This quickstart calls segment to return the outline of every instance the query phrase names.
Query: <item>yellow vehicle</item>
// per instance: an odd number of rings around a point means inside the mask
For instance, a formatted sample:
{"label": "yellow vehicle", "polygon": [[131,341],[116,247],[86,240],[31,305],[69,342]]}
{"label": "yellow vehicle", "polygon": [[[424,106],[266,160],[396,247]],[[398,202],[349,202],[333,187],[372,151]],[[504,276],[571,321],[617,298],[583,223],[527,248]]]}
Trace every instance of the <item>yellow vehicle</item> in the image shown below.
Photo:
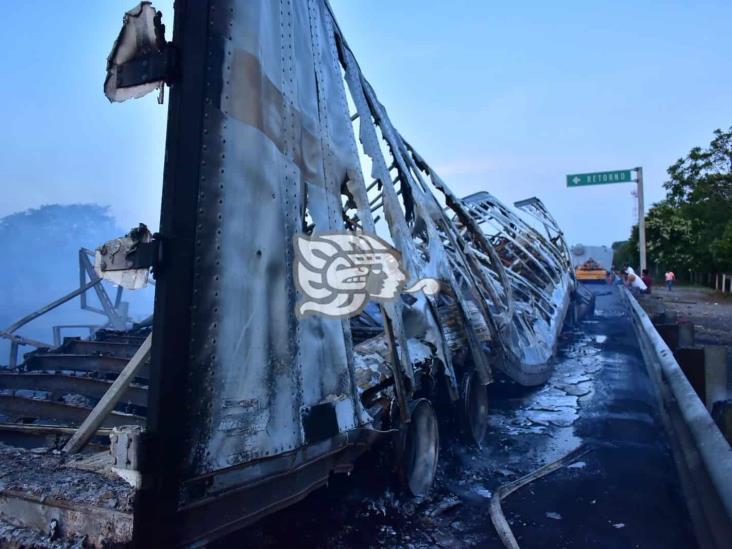
{"label": "yellow vehicle", "polygon": [[591,258],[575,267],[575,275],[577,280],[582,281],[605,281],[607,276],[607,271],[598,262]]}

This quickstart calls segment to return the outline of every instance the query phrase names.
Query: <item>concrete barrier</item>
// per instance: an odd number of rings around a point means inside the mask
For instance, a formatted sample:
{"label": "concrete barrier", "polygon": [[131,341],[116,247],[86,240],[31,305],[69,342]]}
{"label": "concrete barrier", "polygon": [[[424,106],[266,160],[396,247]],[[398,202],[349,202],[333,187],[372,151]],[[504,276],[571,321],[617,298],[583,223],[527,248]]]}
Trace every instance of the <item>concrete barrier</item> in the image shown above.
{"label": "concrete barrier", "polygon": [[629,311],[650,377],[656,387],[663,419],[670,436],[672,449],[700,547],[728,548],[732,538],[732,449],[683,373],[673,354],[635,298],[625,289],[620,288],[620,294]]}

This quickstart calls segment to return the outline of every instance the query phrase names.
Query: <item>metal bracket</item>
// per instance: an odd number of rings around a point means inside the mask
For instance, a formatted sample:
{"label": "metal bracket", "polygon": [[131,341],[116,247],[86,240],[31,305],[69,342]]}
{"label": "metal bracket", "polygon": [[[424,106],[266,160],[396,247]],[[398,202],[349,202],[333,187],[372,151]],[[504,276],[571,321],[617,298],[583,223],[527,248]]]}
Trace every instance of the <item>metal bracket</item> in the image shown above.
{"label": "metal bracket", "polygon": [[127,88],[154,82],[164,81],[169,84],[173,79],[176,71],[176,50],[172,45],[168,44],[165,48],[159,51],[153,51],[143,56],[135,58],[117,67],[117,71],[116,88]]}
{"label": "metal bracket", "polygon": [[155,268],[159,265],[161,257],[161,242],[158,234],[152,235],[144,224],[140,224],[137,228],[133,229],[126,236],[109,241],[97,249],[102,255],[101,272],[116,271],[122,271]]}
{"label": "metal bracket", "polygon": [[137,244],[134,250],[130,252],[127,258],[129,260],[131,269],[138,269],[153,268],[154,271],[159,265],[161,257],[161,242],[158,238],[148,242],[141,242]]}

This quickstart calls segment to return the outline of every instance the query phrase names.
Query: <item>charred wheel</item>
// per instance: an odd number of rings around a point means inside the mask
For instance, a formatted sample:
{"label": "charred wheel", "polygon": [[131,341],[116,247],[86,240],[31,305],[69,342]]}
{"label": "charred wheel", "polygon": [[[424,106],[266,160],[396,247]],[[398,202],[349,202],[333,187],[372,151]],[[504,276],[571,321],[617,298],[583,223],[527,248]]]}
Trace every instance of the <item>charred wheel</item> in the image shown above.
{"label": "charred wheel", "polygon": [[486,387],[481,381],[476,371],[465,374],[461,387],[461,399],[460,420],[463,433],[470,443],[480,445],[484,439],[488,428],[488,422],[489,418],[488,411],[489,402]]}
{"label": "charred wheel", "polygon": [[429,492],[434,481],[439,453],[439,435],[438,422],[433,407],[427,399],[420,399],[413,402],[410,406],[410,421],[401,428],[398,441],[398,464],[401,480],[406,489],[414,496],[422,496]]}

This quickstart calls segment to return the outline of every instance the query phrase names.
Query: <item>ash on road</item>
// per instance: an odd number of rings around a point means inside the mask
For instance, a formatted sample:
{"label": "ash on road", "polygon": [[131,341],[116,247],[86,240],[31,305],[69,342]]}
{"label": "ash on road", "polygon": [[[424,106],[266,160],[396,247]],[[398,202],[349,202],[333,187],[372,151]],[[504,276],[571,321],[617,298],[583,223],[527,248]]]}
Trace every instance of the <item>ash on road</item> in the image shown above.
{"label": "ash on road", "polygon": [[490,386],[492,427],[482,448],[465,447],[448,424],[441,433],[440,467],[432,495],[423,499],[410,498],[397,490],[387,463],[374,452],[358,461],[354,475],[334,478],[329,488],[318,491],[299,503],[221,542],[266,547],[502,547],[489,518],[489,501],[497,487],[522,476],[584,444],[593,450],[567,467],[527,485],[504,500],[503,510],[522,548],[597,547],[688,548],[696,545],[665,432],[662,427],[652,386],[648,378],[630,321],[619,300],[616,288],[603,285],[589,286],[597,296],[596,317],[565,331],[554,374],[546,386],[529,391],[502,381]]}

